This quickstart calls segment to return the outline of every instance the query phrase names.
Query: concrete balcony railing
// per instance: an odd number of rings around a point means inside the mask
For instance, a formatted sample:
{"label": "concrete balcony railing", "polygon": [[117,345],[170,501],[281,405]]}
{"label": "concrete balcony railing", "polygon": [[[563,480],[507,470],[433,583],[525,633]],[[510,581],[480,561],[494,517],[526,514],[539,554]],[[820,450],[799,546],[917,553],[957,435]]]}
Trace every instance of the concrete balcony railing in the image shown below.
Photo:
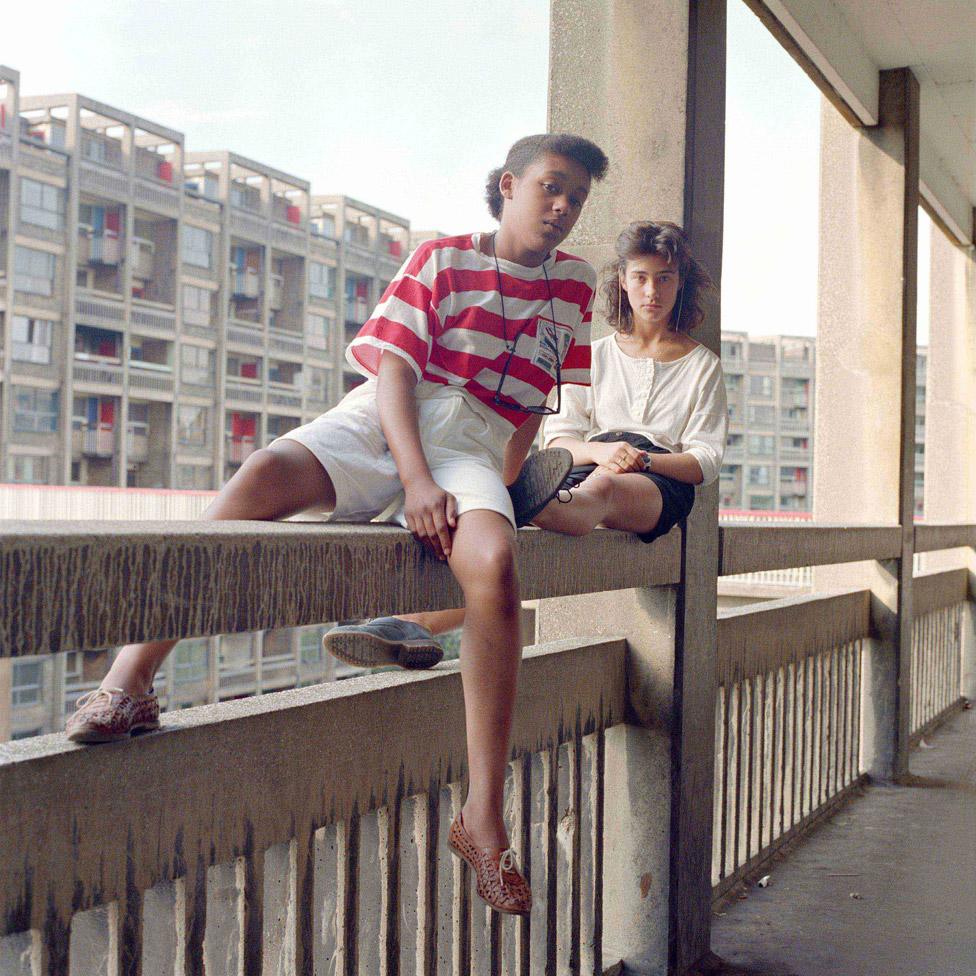
{"label": "concrete balcony railing", "polygon": [[[76,748],[58,734],[7,744],[0,753],[0,952],[17,952],[41,973],[116,971],[220,973],[604,972],[641,941],[642,959],[665,971],[669,930],[691,911],[710,914],[710,903],[848,796],[865,778],[864,756],[885,718],[870,680],[890,652],[891,610],[860,588],[774,601],[721,614],[715,647],[692,649],[685,668],[710,668],[716,732],[682,725],[675,712],[680,677],[677,608],[699,581],[681,579],[683,538],[677,531],[649,546],[609,530],[579,540],[528,529],[518,536],[523,598],[539,600],[538,645],[527,650],[520,678],[508,781],[512,836],[536,896],[530,920],[490,915],[472,894],[469,872],[447,854],[444,835],[463,795],[465,764],[462,692],[456,663],[420,673],[385,674],[168,713],[161,732],[103,748]],[[400,529],[281,523],[40,523],[8,523],[0,536],[0,651],[4,656],[99,648],[152,637],[240,632],[457,604],[461,594],[449,573]],[[974,663],[972,576],[966,568],[915,577],[911,629],[911,737],[962,705],[961,687]],[[899,526],[830,527],[807,524],[721,526],[718,573],[725,575],[900,557],[904,534]],[[673,773],[694,752],[696,807],[711,811],[698,832],[669,829]],[[916,527],[918,551],[976,546],[976,525]],[[711,826],[710,859],[691,856]]]}

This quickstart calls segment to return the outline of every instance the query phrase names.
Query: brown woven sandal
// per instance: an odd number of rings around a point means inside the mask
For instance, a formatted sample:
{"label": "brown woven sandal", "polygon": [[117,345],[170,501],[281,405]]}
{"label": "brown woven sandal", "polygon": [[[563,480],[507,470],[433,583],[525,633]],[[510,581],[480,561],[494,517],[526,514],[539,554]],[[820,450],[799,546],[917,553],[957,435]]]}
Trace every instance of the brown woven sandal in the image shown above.
{"label": "brown woven sandal", "polygon": [[513,848],[502,849],[477,847],[464,827],[460,812],[451,825],[448,837],[448,844],[453,853],[467,863],[475,873],[477,894],[493,909],[501,913],[521,916],[530,914],[532,901],[530,886],[520,872]]}

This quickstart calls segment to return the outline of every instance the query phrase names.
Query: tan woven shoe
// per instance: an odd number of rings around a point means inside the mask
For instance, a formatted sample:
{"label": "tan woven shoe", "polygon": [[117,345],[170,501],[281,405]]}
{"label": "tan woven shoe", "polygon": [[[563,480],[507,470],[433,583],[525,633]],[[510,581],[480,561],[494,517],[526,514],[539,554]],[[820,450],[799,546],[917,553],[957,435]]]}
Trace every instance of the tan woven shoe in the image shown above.
{"label": "tan woven shoe", "polygon": [[143,695],[131,695],[120,688],[99,688],[78,698],[76,712],[70,716],[66,723],[66,733],[71,741],[82,743],[103,743],[127,738],[132,734],[158,729],[160,725],[158,697],[152,691]]}
{"label": "tan woven shoe", "polygon": [[531,910],[532,900],[530,887],[518,868],[514,850],[478,847],[464,828],[460,812],[451,825],[448,838],[448,844],[453,853],[467,863],[475,873],[477,894],[493,909],[504,914],[517,915],[528,915]]}

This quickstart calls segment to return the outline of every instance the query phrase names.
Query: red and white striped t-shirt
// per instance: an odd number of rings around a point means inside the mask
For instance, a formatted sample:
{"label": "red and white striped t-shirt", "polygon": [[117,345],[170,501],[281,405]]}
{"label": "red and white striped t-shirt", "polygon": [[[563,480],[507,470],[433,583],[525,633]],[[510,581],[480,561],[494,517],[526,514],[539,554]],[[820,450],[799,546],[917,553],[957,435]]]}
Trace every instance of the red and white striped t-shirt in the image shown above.
{"label": "red and white striped t-shirt", "polygon": [[495,260],[479,250],[480,233],[425,242],[406,260],[373,313],[346,350],[346,360],[364,376],[377,375],[381,353],[387,349],[409,362],[419,379],[462,388],[518,428],[529,415],[492,401],[514,340],[516,346],[501,391],[502,399],[526,406],[543,405],[556,380],[555,353],[558,341],[562,383],[590,384],[590,324],[596,277],[594,269],[582,259],[557,250],[547,258],[544,267],[527,267],[499,259],[505,316],[504,327]]}

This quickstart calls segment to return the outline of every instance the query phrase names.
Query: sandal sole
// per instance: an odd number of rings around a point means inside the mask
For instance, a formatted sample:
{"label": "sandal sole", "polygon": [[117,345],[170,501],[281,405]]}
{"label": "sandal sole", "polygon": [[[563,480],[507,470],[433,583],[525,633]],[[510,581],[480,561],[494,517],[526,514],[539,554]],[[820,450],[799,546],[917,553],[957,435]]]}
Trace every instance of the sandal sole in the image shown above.
{"label": "sandal sole", "polygon": [[70,741],[81,744],[99,744],[120,741],[138,735],[158,730],[160,726],[159,722],[133,727],[130,731],[116,733],[101,731],[97,729],[81,729],[66,735]]}
{"label": "sandal sole", "polygon": [[409,670],[419,670],[431,668],[443,659],[443,650],[438,644],[420,639],[409,641],[388,641],[373,635],[357,632],[350,634],[326,634],[323,638],[323,648],[338,659],[354,667],[373,668],[388,666],[397,666]]}

